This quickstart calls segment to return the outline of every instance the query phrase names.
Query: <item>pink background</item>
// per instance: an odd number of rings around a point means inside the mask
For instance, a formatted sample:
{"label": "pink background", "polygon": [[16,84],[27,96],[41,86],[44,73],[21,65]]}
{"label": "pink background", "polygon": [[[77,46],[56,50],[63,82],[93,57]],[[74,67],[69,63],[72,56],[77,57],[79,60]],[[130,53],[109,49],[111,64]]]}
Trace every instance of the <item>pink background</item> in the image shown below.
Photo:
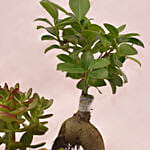
{"label": "pink background", "polygon": [[[150,150],[150,104],[149,95],[150,90],[149,86],[150,82],[150,52],[149,48],[150,42],[150,23],[149,19],[150,13],[150,0],[144,0],[140,1],[134,0],[109,0],[105,1],[99,0],[91,0],[92,8],[88,14],[88,16],[95,18],[95,22],[101,25],[104,23],[111,23],[117,26],[127,23],[127,27],[126,32],[137,32],[141,34],[141,39],[144,41],[146,49],[138,48],[139,54],[137,57],[142,63],[142,68],[141,68],[133,62],[129,60],[127,61],[123,70],[127,74],[129,82],[123,87],[118,89],[117,95],[111,95],[111,88],[108,86],[101,89],[103,91],[103,95],[99,95],[95,89],[91,89],[90,92],[95,95],[95,100],[93,104],[92,121],[101,132],[104,138],[106,150]],[[47,147],[51,146],[57,134],[61,124],[65,119],[71,116],[77,110],[79,101],[80,91],[75,86],[77,82],[70,79],[66,79],[64,73],[56,71],[56,65],[58,61],[55,56],[61,51],[57,50],[54,50],[44,56],[43,52],[45,48],[52,44],[51,42],[40,42],[40,36],[44,31],[37,31],[35,26],[39,23],[34,23],[33,20],[38,17],[50,17],[40,5],[38,0],[12,0],[6,1],[2,0],[0,4],[0,53],[1,57],[0,62],[0,83],[2,86],[4,82],[8,82],[12,86],[17,82],[21,82],[21,89],[25,91],[32,86],[34,92],[38,92],[42,96],[54,99],[54,105],[48,110],[55,115],[51,118],[48,125],[49,129],[48,133],[43,137],[35,138],[34,142],[43,141],[47,141]],[[68,0],[54,0],[58,3],[63,5],[68,10]],[[4,146],[0,146],[1,150]]]}

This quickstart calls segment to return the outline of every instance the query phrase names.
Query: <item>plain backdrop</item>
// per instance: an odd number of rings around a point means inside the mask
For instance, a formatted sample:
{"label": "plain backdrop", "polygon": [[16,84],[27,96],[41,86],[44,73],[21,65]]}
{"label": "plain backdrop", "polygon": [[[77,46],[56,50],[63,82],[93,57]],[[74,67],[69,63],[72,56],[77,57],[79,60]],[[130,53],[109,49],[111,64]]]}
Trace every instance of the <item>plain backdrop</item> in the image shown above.
{"label": "plain backdrop", "polygon": [[[102,134],[105,142],[106,150],[150,150],[150,90],[149,86],[150,82],[150,52],[149,48],[150,44],[150,22],[149,18],[150,14],[150,1],[148,0],[102,0],[91,0],[91,8],[87,16],[95,18],[94,22],[103,25],[103,23],[111,23],[117,27],[123,24],[127,24],[126,32],[136,32],[140,33],[141,37],[145,44],[145,49],[138,47],[139,56],[135,56],[142,62],[142,67],[129,60],[125,63],[123,71],[124,70],[128,77],[129,83],[118,89],[116,95],[112,95],[110,85],[101,89],[103,93],[101,96],[95,89],[90,89],[90,93],[94,95],[95,99],[92,108],[92,121]],[[21,90],[25,91],[32,87],[34,92],[38,92],[42,96],[54,99],[54,103],[48,112],[55,115],[50,119],[48,124],[49,130],[45,136],[34,138],[34,143],[45,141],[47,142],[46,148],[50,148],[56,136],[63,121],[72,115],[77,111],[78,107],[80,92],[76,87],[76,81],[66,78],[64,73],[56,70],[56,66],[59,61],[55,56],[62,51],[54,50],[46,54],[43,53],[45,48],[52,44],[52,42],[44,42],[40,41],[40,37],[45,31],[36,31],[36,25],[39,24],[32,21],[38,17],[47,17],[51,19],[47,12],[41,7],[38,0],[9,0],[9,1],[0,1],[0,84],[2,85],[6,82],[11,86],[18,82],[21,84]],[[68,0],[55,0],[55,2],[61,5],[69,11]],[[0,150],[5,149],[1,145]]]}

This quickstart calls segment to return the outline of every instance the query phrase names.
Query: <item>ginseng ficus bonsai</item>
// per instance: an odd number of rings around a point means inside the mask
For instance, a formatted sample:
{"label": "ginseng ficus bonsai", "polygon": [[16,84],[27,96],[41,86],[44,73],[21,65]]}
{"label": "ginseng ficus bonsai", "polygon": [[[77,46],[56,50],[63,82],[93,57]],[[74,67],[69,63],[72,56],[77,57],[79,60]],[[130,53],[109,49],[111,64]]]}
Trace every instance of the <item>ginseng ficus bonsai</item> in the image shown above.
{"label": "ginseng ficus bonsai", "polygon": [[[37,135],[43,135],[47,132],[48,128],[44,125],[48,123],[47,121],[43,121],[41,120],[46,119],[52,116],[52,114],[44,114],[44,110],[48,109],[52,104],[54,100],[48,100],[43,97],[40,98],[38,94],[36,93],[35,92],[32,96],[32,89],[29,89],[28,92],[21,92],[19,88],[19,84],[17,84],[13,87],[9,88],[7,84],[5,84],[3,88],[1,86],[0,89],[0,132],[4,133],[3,137],[0,136],[0,145],[5,143],[5,150],[17,150],[17,149],[21,150],[25,150],[28,148],[37,148],[42,146],[46,144],[43,142],[39,144],[33,145],[31,144],[34,136]],[[19,133],[23,135],[21,137],[17,142],[16,137],[16,133]]]}
{"label": "ginseng ficus bonsai", "polygon": [[[85,150],[104,150],[104,143],[102,137],[99,132],[90,122],[90,105],[94,98],[94,97],[87,92],[90,87],[94,87],[101,93],[100,87],[106,86],[106,83],[109,83],[112,89],[112,93],[115,94],[118,87],[122,87],[126,83],[128,82],[126,74],[122,70],[123,65],[127,59],[133,60],[141,66],[141,63],[132,55],[137,55],[137,51],[135,46],[139,46],[144,47],[144,44],[136,37],[140,35],[137,33],[132,33],[122,34],[121,32],[126,28],[125,24],[118,27],[112,25],[107,23],[102,27],[97,24],[93,23],[93,19],[87,17],[86,15],[89,10],[90,6],[89,0],[69,0],[69,5],[72,11],[73,12],[69,12],[62,7],[56,4],[51,1],[45,0],[41,0],[40,3],[43,7],[49,14],[53,21],[52,23],[49,19],[43,18],[38,18],[34,21],[41,21],[46,23],[48,25],[46,27],[41,25],[37,26],[37,29],[43,29],[47,31],[47,34],[42,36],[40,40],[51,40],[56,41],[56,44],[52,45],[45,49],[45,54],[53,49],[58,49],[63,50],[61,54],[57,55],[57,57],[61,62],[57,65],[57,69],[66,73],[66,77],[72,78],[74,80],[79,80],[76,87],[81,90],[81,94],[80,98],[79,109],[72,117],[68,119],[63,123],[59,133],[52,147],[52,150],[57,150],[61,148],[67,149],[71,149],[75,147],[79,149],[81,145]],[[64,13],[64,18],[59,18],[59,13]]]}

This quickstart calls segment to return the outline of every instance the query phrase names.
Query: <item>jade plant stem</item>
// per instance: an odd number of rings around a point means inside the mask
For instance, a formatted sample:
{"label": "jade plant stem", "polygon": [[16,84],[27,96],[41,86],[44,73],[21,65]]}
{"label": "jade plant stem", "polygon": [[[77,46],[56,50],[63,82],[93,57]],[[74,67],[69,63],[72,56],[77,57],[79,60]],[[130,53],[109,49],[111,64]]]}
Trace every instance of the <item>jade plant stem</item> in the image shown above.
{"label": "jade plant stem", "polygon": [[13,131],[11,131],[5,134],[7,139],[7,142],[5,150],[13,150],[16,148],[14,147],[15,141],[15,132]]}

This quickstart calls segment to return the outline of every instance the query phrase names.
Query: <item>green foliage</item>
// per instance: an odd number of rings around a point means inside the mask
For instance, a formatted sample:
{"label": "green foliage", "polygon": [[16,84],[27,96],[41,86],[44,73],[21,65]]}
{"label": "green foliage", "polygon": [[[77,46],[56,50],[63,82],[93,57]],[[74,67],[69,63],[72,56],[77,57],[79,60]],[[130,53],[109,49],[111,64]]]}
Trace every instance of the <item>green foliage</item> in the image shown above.
{"label": "green foliage", "polygon": [[69,0],[69,4],[71,9],[75,15],[79,20],[79,21],[85,16],[88,11],[90,7],[90,3],[89,0]]}
{"label": "green foliage", "polygon": [[[6,133],[4,137],[0,137],[0,144],[6,144],[7,149],[14,149],[18,148],[21,150],[26,150],[27,147],[34,148],[39,147],[44,145],[44,143],[42,143],[35,145],[31,145],[34,135],[44,135],[48,129],[43,123],[40,119],[46,119],[52,116],[52,114],[44,114],[44,110],[48,109],[52,104],[54,100],[48,100],[43,97],[41,99],[37,93],[32,94],[32,89],[30,89],[26,92],[21,92],[19,88],[19,84],[17,84],[13,87],[9,88],[7,84],[3,87],[4,88],[0,87],[0,132]],[[15,133],[17,132],[24,133],[18,142],[15,141]],[[12,136],[14,140],[12,142]]]}
{"label": "green foliage", "polygon": [[[41,21],[45,22],[50,26],[46,27],[39,25],[36,29],[42,29],[46,30],[49,34],[42,36],[41,40],[56,40],[57,44],[52,45],[45,50],[45,54],[52,49],[60,49],[64,52],[57,55],[58,59],[64,62],[57,65],[57,70],[61,71],[66,72],[66,77],[79,80],[77,84],[77,88],[81,89],[87,95],[87,90],[92,86],[96,88],[99,87],[106,86],[106,79],[109,83],[112,88],[113,95],[116,93],[117,87],[121,87],[125,83],[127,83],[127,77],[122,70],[123,65],[127,59],[133,60],[141,66],[141,63],[135,58],[130,55],[136,55],[138,52],[134,46],[134,45],[144,47],[142,41],[135,37],[140,35],[137,33],[132,33],[122,34],[120,33],[126,29],[126,25],[124,24],[116,28],[114,25],[106,23],[104,24],[104,28],[97,24],[93,23],[91,19],[87,18],[86,16],[90,8],[90,4],[89,0],[69,0],[69,5],[72,11],[71,13],[67,11],[59,5],[47,0],[41,0],[41,4],[54,20],[52,24],[48,19],[43,18],[39,18],[34,21]],[[59,11],[65,14],[64,18],[59,18]]]}

